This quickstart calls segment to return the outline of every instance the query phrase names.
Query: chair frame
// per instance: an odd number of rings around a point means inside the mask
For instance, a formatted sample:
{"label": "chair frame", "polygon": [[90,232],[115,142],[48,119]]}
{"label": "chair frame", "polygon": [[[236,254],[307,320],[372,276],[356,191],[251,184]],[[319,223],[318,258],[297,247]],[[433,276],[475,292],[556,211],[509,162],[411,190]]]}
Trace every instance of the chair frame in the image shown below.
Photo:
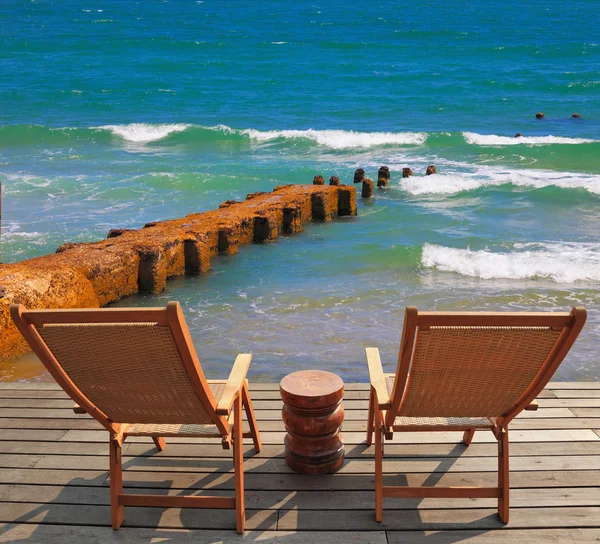
{"label": "chair frame", "polygon": [[[584,307],[573,308],[570,313],[548,313],[418,312],[417,307],[407,307],[393,389],[391,396],[388,391],[378,348],[365,348],[370,378],[370,393],[366,443],[370,446],[375,433],[375,505],[376,521],[381,522],[383,518],[383,497],[411,498],[498,498],[498,514],[502,522],[509,523],[509,443],[508,424],[523,410],[537,410],[535,399],[547,384],[574,343],[585,323],[587,314]],[[512,407],[499,417],[490,418],[490,427],[498,443],[498,487],[463,486],[459,487],[433,487],[383,486],[383,447],[385,439],[393,439],[393,431],[464,431],[463,442],[469,446],[477,429],[469,426],[395,426],[394,422],[401,410],[405,391],[408,384],[417,330],[427,330],[432,326],[516,326],[547,327],[562,331],[534,379]]]}
{"label": "chair frame", "polygon": [[[116,530],[124,523],[124,506],[149,506],[227,509],[236,509],[236,528],[238,533],[243,533],[245,525],[243,450],[243,438],[252,438],[256,453],[261,451],[261,441],[248,389],[247,373],[251,360],[251,354],[241,354],[237,356],[219,402],[215,401],[209,386],[211,382],[204,377],[181,307],[178,302],[169,302],[166,308],[65,309],[61,310],[27,310],[24,306],[15,304],[11,306],[11,315],[17,327],[54,379],[75,402],[74,411],[78,413],[88,413],[110,432],[109,443],[110,494],[112,528]],[[49,324],[68,324],[143,323],[147,322],[170,328],[187,376],[198,399],[216,426],[224,449],[230,449],[233,445],[233,458],[235,474],[235,497],[209,496],[176,496],[125,494],[123,488],[121,448],[128,435],[130,424],[111,421],[73,382],[44,341],[36,328]],[[165,438],[156,433],[135,433],[136,436],[150,436],[158,450],[162,451],[166,445]],[[245,433],[242,428],[242,413],[244,409],[251,430]],[[185,433],[175,433],[168,436],[192,436]],[[228,420],[233,411],[234,422],[232,427]]]}

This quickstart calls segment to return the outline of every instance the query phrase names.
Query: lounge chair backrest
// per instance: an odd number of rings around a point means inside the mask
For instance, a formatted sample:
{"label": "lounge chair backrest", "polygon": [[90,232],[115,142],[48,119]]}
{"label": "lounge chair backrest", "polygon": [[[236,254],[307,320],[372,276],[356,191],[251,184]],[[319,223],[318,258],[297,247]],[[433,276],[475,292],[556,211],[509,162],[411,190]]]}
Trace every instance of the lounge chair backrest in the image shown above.
{"label": "lounge chair backrest", "polygon": [[13,310],[13,318],[47,369],[78,403],[84,397],[84,404],[89,403],[114,423],[183,424],[216,424],[220,418],[216,413],[216,402],[201,369],[178,303],[170,303],[168,308],[41,311]]}
{"label": "lounge chair backrest", "polygon": [[585,309],[579,308],[570,313],[519,314],[513,313],[485,314],[438,312],[417,312],[415,307],[407,310],[407,320],[401,348],[396,377],[390,394],[393,412],[399,416],[414,417],[512,417],[513,412],[524,408],[547,383],[575,340],[585,320]]}

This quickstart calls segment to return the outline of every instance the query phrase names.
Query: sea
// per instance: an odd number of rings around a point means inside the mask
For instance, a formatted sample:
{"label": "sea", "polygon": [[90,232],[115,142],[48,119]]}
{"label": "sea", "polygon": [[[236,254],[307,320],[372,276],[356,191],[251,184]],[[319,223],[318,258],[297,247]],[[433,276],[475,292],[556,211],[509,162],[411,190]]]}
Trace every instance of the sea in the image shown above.
{"label": "sea", "polygon": [[[357,167],[375,181],[381,165],[391,169],[390,185],[358,203],[358,217],[307,226],[302,233],[269,244],[244,246],[237,255],[213,258],[210,274],[173,279],[162,294],[130,296],[114,306],[163,306],[170,300],[180,300],[204,371],[211,377],[226,377],[237,352],[253,353],[250,380],[276,381],[291,371],[312,368],[331,370],[349,381],[367,381],[364,347],[379,346],[386,371],[395,369],[405,307],[412,304],[423,310],[484,311],[567,311],[583,304],[589,319],[576,344],[557,372],[556,380],[600,380],[600,46],[598,1],[467,0],[463,1],[264,1],[1,0],[0,7],[0,177],[2,185],[1,262],[9,263],[53,252],[62,243],[100,240],[113,228],[140,228],[143,224],[216,208],[220,202],[289,183],[310,184],[316,174],[351,184]],[[38,361],[29,355],[0,365],[0,380],[49,379]],[[401,179],[404,167],[412,168],[413,177]],[[436,165],[436,175],[423,175],[430,164]]]}

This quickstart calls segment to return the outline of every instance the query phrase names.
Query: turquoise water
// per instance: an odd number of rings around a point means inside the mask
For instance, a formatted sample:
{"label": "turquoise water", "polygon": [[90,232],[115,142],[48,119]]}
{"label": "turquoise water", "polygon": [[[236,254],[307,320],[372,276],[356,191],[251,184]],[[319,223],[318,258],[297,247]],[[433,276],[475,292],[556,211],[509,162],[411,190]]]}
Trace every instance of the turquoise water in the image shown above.
{"label": "turquoise water", "polygon": [[[600,373],[596,352],[600,337],[600,45],[597,33],[599,2],[517,2],[413,3],[402,7],[390,2],[130,2],[4,2],[0,4],[0,179],[4,193],[0,261],[12,262],[54,251],[62,242],[98,240],[111,228],[128,227],[214,208],[221,202],[284,183],[310,183],[314,175],[336,175],[350,184],[354,170],[362,166],[373,179],[382,164],[391,167],[391,186],[359,205],[359,217],[307,228],[304,233],[264,246],[244,247],[237,256],[215,258],[210,275],[173,280],[162,295],[125,298],[119,305],[158,305],[174,298],[181,301],[202,362],[211,376],[225,376],[237,352],[253,352],[252,378],[274,381],[293,369],[317,367],[331,369],[349,380],[366,380],[364,346],[379,345],[388,368],[393,370],[405,305],[442,310],[565,310],[583,303],[589,310],[588,326],[558,373],[561,379],[598,380]],[[0,379],[16,378],[28,362],[23,360],[0,366]],[[416,173],[409,181],[399,178],[406,165]],[[435,164],[439,174],[424,178],[426,165]],[[42,374],[34,364],[28,375]]]}

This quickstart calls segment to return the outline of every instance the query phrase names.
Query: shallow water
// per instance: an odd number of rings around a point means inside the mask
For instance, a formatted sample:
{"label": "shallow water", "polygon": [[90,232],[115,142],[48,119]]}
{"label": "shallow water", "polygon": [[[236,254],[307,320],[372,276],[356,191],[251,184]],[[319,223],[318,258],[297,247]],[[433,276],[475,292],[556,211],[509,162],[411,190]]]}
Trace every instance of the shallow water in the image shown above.
{"label": "shallow water", "polygon": [[[221,202],[284,183],[309,183],[315,174],[337,175],[348,184],[358,166],[375,179],[380,165],[390,166],[392,185],[359,205],[359,218],[307,226],[304,233],[263,246],[244,247],[237,256],[215,258],[207,276],[175,279],[161,295],[128,297],[117,305],[161,305],[173,298],[181,302],[200,356],[209,376],[225,376],[237,352],[253,352],[252,378],[273,382],[291,370],[313,367],[332,369],[348,380],[367,380],[363,347],[379,345],[388,369],[393,371],[405,305],[442,310],[567,310],[577,304],[588,307],[588,325],[559,371],[559,379],[596,380],[600,378],[596,349],[600,336],[600,139],[599,50],[594,2],[524,4],[516,6],[479,2],[454,6],[439,2],[399,7],[390,3],[263,4],[197,2],[146,5],[124,0],[86,7],[76,3],[10,2],[0,5],[5,30],[0,58],[8,75],[1,90],[0,160],[3,203],[0,261],[11,262],[51,252],[63,242],[100,240],[111,228],[128,227],[214,208]],[[42,369],[30,358],[0,365],[0,380],[41,377]],[[415,177],[402,181],[401,168],[411,166]],[[428,164],[436,164],[438,175],[423,177]],[[546,112],[544,120],[535,120],[535,111]]]}

